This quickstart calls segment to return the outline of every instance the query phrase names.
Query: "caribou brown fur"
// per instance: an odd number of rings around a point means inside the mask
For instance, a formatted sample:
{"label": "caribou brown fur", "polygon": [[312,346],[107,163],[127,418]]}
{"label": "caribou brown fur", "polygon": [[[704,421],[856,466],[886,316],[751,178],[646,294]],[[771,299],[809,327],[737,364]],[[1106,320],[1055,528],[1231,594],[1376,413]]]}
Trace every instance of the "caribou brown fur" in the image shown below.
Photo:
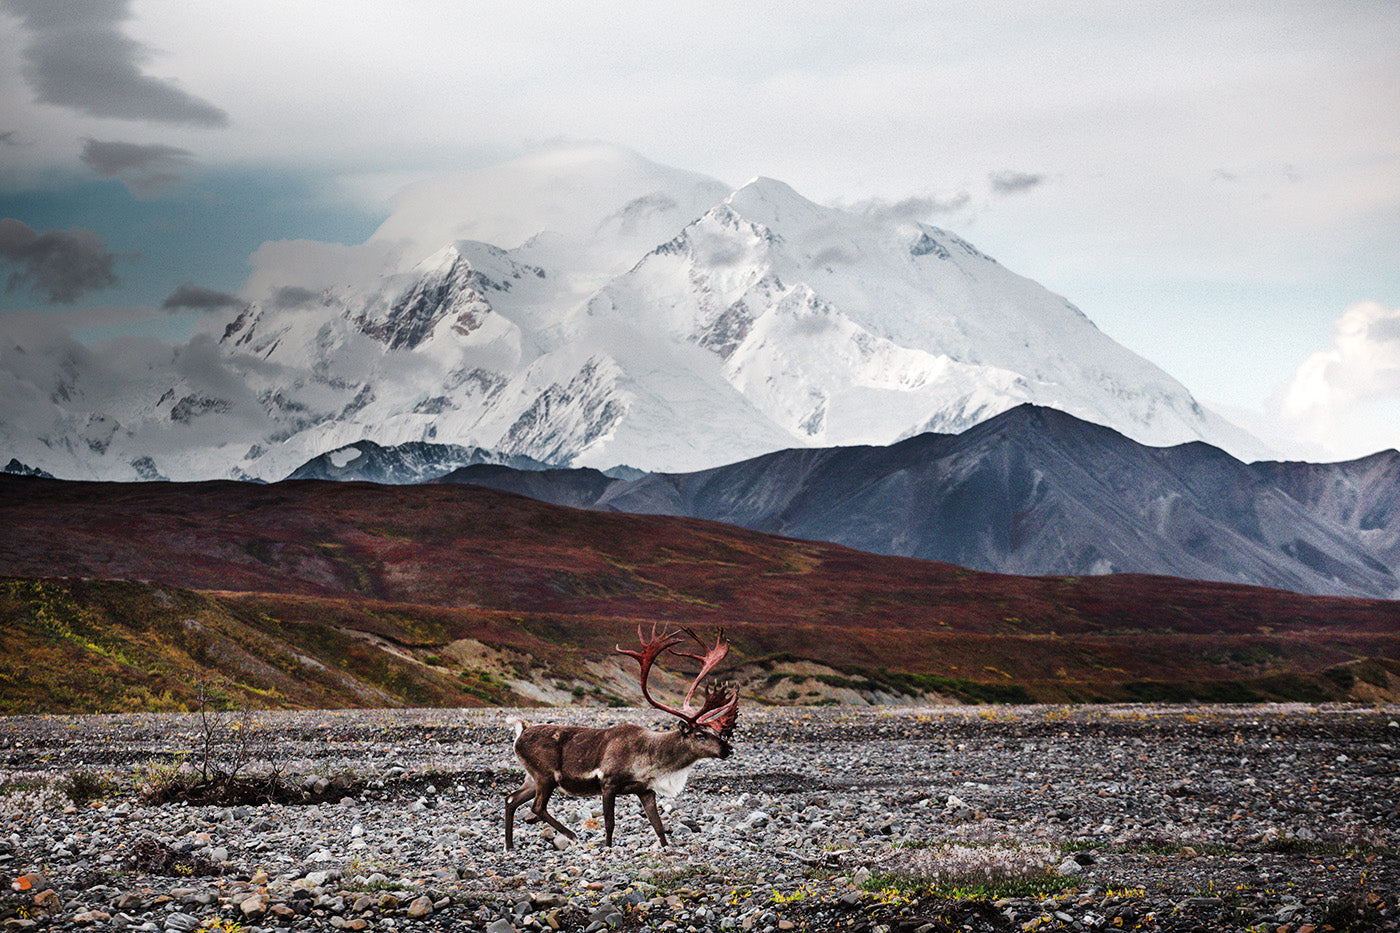
{"label": "caribou brown fur", "polygon": [[[703,657],[674,651],[678,633],[649,639],[642,638],[643,651],[618,650],[640,661],[642,693],[650,704],[683,720],[675,730],[657,731],[630,723],[605,728],[531,724],[517,718],[507,720],[515,729],[514,751],[528,773],[522,786],[507,797],[505,807],[505,848],[513,849],[513,821],[516,808],[533,797],[529,821],[542,820],[572,840],[575,834],[547,812],[548,801],[556,788],[574,796],[602,796],[606,846],[613,845],[615,799],[619,794],[636,795],[662,846],[668,843],[656,802],[656,794],[673,795],[683,789],[692,767],[703,758],[728,758],[732,752],[730,741],[737,713],[737,690],[707,690],[703,706],[697,709],[689,704],[701,679],[725,656],[728,646],[719,638]],[[654,658],[667,650],[702,661],[702,669],[692,684],[681,709],[674,709],[653,701],[647,689],[647,677]],[[693,632],[685,631],[698,642]]]}

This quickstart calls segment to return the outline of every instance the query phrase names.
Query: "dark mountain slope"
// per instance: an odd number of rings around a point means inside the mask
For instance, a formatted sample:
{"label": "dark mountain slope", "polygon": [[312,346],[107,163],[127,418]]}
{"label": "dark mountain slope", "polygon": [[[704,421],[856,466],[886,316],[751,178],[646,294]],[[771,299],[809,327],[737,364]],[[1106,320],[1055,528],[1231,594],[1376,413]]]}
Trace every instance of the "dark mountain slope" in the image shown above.
{"label": "dark mountain slope", "polygon": [[1251,468],[1314,513],[1354,532],[1376,557],[1392,569],[1400,568],[1400,452],[1389,450],[1353,461],[1330,464],[1316,464],[1296,462],[1264,462],[1253,464]]}
{"label": "dark mountain slope", "polygon": [[[1400,546],[1400,480],[1392,475],[1396,459],[1289,472],[1290,465],[1247,465],[1204,443],[1152,449],[1113,431],[1051,409],[1023,405],[957,435],[925,434],[891,446],[788,450],[715,469],[689,474],[651,474],[633,481],[587,481],[569,471],[526,477],[506,472],[455,474],[451,477],[567,504],[637,513],[698,517],[799,538],[834,542],[875,553],[931,559],[1000,573],[1077,575],[1132,572],[1261,585],[1317,594],[1393,596],[1400,584],[1392,565]],[[1336,477],[1350,477],[1337,493]]]}

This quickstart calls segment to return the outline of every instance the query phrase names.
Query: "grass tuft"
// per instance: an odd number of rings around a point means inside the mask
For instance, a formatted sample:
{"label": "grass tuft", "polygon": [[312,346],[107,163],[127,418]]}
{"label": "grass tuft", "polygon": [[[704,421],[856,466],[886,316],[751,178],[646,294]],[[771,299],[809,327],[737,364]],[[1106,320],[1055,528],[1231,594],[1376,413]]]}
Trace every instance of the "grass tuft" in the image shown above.
{"label": "grass tuft", "polygon": [[75,807],[84,808],[90,803],[110,796],[116,789],[115,783],[109,779],[90,771],[83,770],[70,773],[57,783],[58,788],[72,803]]}

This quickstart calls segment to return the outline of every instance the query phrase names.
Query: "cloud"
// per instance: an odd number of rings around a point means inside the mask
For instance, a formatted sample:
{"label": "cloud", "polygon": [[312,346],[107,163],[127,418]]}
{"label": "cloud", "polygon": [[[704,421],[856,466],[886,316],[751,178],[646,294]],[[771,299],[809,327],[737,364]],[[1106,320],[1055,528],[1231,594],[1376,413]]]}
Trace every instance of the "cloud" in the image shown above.
{"label": "cloud", "polygon": [[1341,456],[1357,456],[1387,447],[1400,447],[1400,311],[1371,300],[1350,306],[1334,326],[1332,347],[1312,354],[1300,364],[1278,398],[1280,417],[1306,439],[1322,444]]}
{"label": "cloud", "polygon": [[11,146],[20,146],[21,142],[16,131],[12,130],[0,132],[0,145]]}
{"label": "cloud", "polygon": [[183,170],[193,163],[193,154],[188,150],[168,145],[156,144],[145,145],[118,141],[102,141],[86,138],[80,160],[101,177],[119,177],[131,192],[136,197],[153,196],[184,180]]}
{"label": "cloud", "polygon": [[860,257],[858,253],[847,245],[843,244],[831,244],[822,247],[813,255],[810,261],[813,266],[844,265],[849,265],[858,261]]}
{"label": "cloud", "polygon": [[198,310],[214,310],[246,304],[243,300],[234,295],[195,285],[187,282],[180,285],[161,305],[162,309],[169,310],[187,309]]}
{"label": "cloud", "polygon": [[9,276],[6,289],[14,290],[23,285],[46,295],[51,302],[72,303],[88,291],[114,286],[119,282],[113,270],[117,255],[109,251],[102,237],[85,229],[53,230],[40,234],[21,221],[11,218],[0,219],[0,260],[17,267]]}
{"label": "cloud", "polygon": [[1007,170],[989,173],[988,178],[993,190],[1000,194],[1010,194],[1023,192],[1038,186],[1046,181],[1046,175]]}
{"label": "cloud", "polygon": [[269,295],[288,282],[299,283],[304,289],[319,291],[335,287],[374,288],[380,284],[382,274],[395,268],[401,251],[401,244],[374,240],[355,246],[301,239],[266,241],[247,259],[253,270],[240,292],[251,295]]}
{"label": "cloud", "polygon": [[286,309],[305,306],[318,299],[318,292],[299,286],[283,286],[276,289],[272,298],[273,305],[280,309]]}
{"label": "cloud", "polygon": [[913,196],[894,201],[876,198],[856,202],[847,208],[839,205],[822,220],[803,231],[800,237],[800,245],[810,256],[809,262],[816,267],[850,265],[860,261],[862,253],[852,244],[872,236],[883,236],[891,231],[924,221],[934,214],[958,211],[972,200],[966,192],[960,192],[949,197]]}
{"label": "cloud", "polygon": [[166,82],[143,73],[141,67],[152,56],[149,48],[121,33],[119,27],[129,16],[129,0],[0,0],[0,5],[19,17],[31,35],[23,54],[23,73],[39,102],[72,109],[92,116],[216,127],[228,125],[228,116],[223,110]]}
{"label": "cloud", "polygon": [[851,209],[880,224],[913,222],[922,220],[936,214],[953,212],[962,209],[970,202],[970,195],[965,191],[944,199],[921,196],[910,197],[893,202],[877,198],[855,203]]}
{"label": "cloud", "polygon": [[[126,465],[139,456],[154,456],[160,472],[181,480],[224,475],[243,450],[268,436],[271,426],[246,376],[247,358],[229,359],[209,335],[196,335],[186,344],[173,345],[153,337],[125,336],[90,344],[76,338],[65,326],[69,311],[0,314],[0,437],[6,440],[9,455],[67,478],[128,477]],[[150,413],[155,417],[112,417],[112,402]],[[183,419],[169,417],[185,398],[197,418]]]}

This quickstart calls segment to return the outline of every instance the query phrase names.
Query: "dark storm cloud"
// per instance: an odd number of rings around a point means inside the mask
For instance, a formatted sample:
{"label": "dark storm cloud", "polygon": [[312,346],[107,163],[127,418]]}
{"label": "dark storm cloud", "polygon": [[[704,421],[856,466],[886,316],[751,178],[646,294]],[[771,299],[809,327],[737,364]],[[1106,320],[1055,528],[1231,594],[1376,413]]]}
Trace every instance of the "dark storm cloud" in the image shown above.
{"label": "dark storm cloud", "polygon": [[109,251],[101,237],[87,230],[52,230],[40,234],[18,219],[0,219],[0,262],[16,267],[8,277],[7,290],[15,290],[22,286],[45,295],[51,302],[72,303],[88,291],[117,285],[118,279],[113,270],[117,255]]}
{"label": "dark storm cloud", "polygon": [[272,299],[274,306],[280,309],[294,308],[307,305],[317,299],[318,293],[309,289],[298,286],[283,286],[276,290]]}
{"label": "dark storm cloud", "polygon": [[129,15],[129,0],[0,0],[0,5],[21,19],[31,38],[23,53],[23,74],[40,102],[73,109],[93,116],[222,127],[229,122],[225,111],[188,93],[169,83],[142,73],[141,67],[150,57],[150,49],[120,33],[120,25]]}
{"label": "dark storm cloud", "polygon": [[187,150],[172,146],[157,144],[146,145],[114,141],[102,141],[87,138],[80,160],[99,175],[105,177],[119,177],[133,195],[140,197],[153,196],[185,180],[184,169],[193,164],[193,155]]}
{"label": "dark storm cloud", "polygon": [[1014,171],[999,171],[988,174],[989,181],[994,191],[1003,194],[1023,192],[1035,187],[1045,182],[1047,177],[1042,174],[1037,174]]}
{"label": "dark storm cloud", "polygon": [[195,310],[213,310],[245,304],[236,296],[188,283],[184,283],[177,287],[173,293],[160,306],[166,310],[190,309]]}
{"label": "dark storm cloud", "polygon": [[0,144],[8,146],[17,146],[21,144],[16,131],[11,130],[0,132]]}
{"label": "dark storm cloud", "polygon": [[141,173],[164,169],[182,167],[192,162],[192,154],[187,150],[172,146],[156,144],[148,145],[111,141],[101,141],[89,138],[85,142],[81,160],[101,176],[110,177],[130,172]]}

